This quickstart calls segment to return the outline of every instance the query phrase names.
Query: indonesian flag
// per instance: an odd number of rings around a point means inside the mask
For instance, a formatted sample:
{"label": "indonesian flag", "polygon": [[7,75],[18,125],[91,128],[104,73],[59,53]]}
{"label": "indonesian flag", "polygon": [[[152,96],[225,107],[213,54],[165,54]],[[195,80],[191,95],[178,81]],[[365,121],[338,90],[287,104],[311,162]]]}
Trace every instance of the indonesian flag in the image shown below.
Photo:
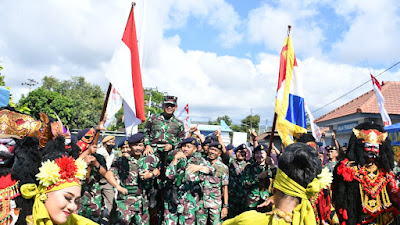
{"label": "indonesian flag", "polygon": [[301,81],[301,74],[298,73],[297,68],[298,68],[293,46],[289,35],[285,41],[284,45],[281,52],[278,85],[276,97],[275,110],[277,115],[276,124],[276,129],[278,132],[283,144],[286,146],[293,143],[293,137],[300,133],[306,133],[306,120],[304,96]]}
{"label": "indonesian flag", "polygon": [[121,109],[123,100],[121,96],[118,92],[115,87],[112,87],[110,95],[108,100],[106,114],[107,115],[105,124],[103,125],[107,128],[109,125],[113,124],[112,123],[115,119],[115,114]]}
{"label": "indonesian flag", "polygon": [[184,123],[185,128],[186,127],[190,127],[189,116],[189,105],[187,104],[181,111],[178,116],[178,118],[182,118]]}
{"label": "indonesian flag", "polygon": [[137,38],[134,17],[134,11],[132,6],[120,46],[114,53],[107,71],[106,76],[113,86],[120,94],[124,101],[124,113],[125,127],[127,135],[132,135],[133,127],[138,125],[145,121],[144,100],[144,96],[143,89],[140,66],[138,51]]}
{"label": "indonesian flag", "polygon": [[381,86],[378,80],[371,74],[370,74],[377,100],[380,111],[384,126],[388,126],[392,125],[391,120],[387,112],[384,107],[384,104],[385,100],[381,92]]}

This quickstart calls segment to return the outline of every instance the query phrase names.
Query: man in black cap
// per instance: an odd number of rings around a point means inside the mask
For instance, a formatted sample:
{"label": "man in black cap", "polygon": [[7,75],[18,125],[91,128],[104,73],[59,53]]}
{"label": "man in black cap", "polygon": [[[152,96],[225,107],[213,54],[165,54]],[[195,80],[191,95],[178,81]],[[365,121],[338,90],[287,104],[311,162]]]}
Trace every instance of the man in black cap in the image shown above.
{"label": "man in black cap", "polygon": [[262,203],[270,196],[269,188],[271,181],[275,175],[277,170],[277,166],[273,164],[272,158],[267,156],[268,146],[263,144],[258,144],[253,152],[254,152],[253,157],[255,161],[244,169],[242,179],[243,184],[248,191],[247,200],[249,210],[250,209],[256,209],[258,205]]}
{"label": "man in black cap", "polygon": [[232,218],[237,215],[247,210],[246,204],[242,204],[245,198],[246,200],[247,192],[241,181],[243,174],[244,169],[250,164],[246,159],[247,155],[247,147],[245,144],[241,144],[234,148],[235,157],[231,154],[229,154],[228,162],[229,170],[229,190],[231,190],[229,193],[229,203],[230,207],[229,211],[228,218]]}
{"label": "man in black cap", "polygon": [[216,141],[212,141],[209,146],[208,156],[208,160],[215,170],[215,174],[205,177],[205,179],[202,183],[203,191],[203,197],[200,203],[199,209],[197,212],[197,224],[207,224],[208,219],[211,224],[220,224],[222,219],[223,219],[227,216],[229,207],[228,203],[228,199],[229,169],[220,159],[221,154],[224,147],[223,144]]}
{"label": "man in black cap", "polygon": [[329,160],[327,164],[325,165],[329,170],[332,174],[334,168],[336,165],[338,160],[337,159],[337,158],[339,154],[339,149],[335,146],[332,146],[330,145],[325,147],[326,151],[327,150]]}
{"label": "man in black cap", "polygon": [[165,173],[167,182],[177,186],[177,190],[178,200],[177,204],[173,202],[168,198],[166,198],[164,204],[165,208],[164,215],[164,220],[163,224],[196,224],[195,217],[196,212],[199,208],[199,203],[202,192],[200,184],[209,174],[213,174],[215,170],[210,164],[210,163],[198,154],[193,154],[197,149],[197,141],[193,138],[187,138],[182,141],[180,151],[177,151],[172,161],[168,166]]}
{"label": "man in black cap", "polygon": [[[154,179],[160,174],[158,167],[159,161],[154,155],[146,156],[142,155],[144,148],[143,141],[144,137],[143,133],[138,133],[123,141],[123,146],[129,145],[129,155],[125,154],[117,159],[112,165],[110,170],[106,173],[106,177],[110,184],[118,190],[118,194],[115,202],[116,206],[111,213],[112,224],[149,224],[150,215],[149,214],[149,198],[148,193],[153,186]],[[116,179],[120,180],[120,184],[116,183]]]}

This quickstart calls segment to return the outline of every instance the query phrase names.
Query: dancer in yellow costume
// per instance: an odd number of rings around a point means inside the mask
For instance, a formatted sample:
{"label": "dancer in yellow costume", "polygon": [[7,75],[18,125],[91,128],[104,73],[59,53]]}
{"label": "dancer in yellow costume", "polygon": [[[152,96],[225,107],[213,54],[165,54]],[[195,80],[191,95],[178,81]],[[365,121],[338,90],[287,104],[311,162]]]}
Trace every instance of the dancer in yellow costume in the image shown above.
{"label": "dancer in yellow costume", "polygon": [[274,208],[271,212],[265,213],[260,213],[254,210],[245,212],[235,217],[224,222],[223,225],[240,225],[255,224],[278,225],[290,224],[297,225],[311,225],[316,224],[316,221],[312,206],[308,199],[315,193],[320,191],[323,186],[328,182],[324,177],[317,178],[317,175],[321,173],[322,169],[320,159],[319,161],[317,151],[304,143],[295,143],[288,146],[283,154],[279,157],[279,168],[274,183]]}
{"label": "dancer in yellow costume", "polygon": [[77,210],[77,204],[81,191],[81,180],[85,178],[87,163],[80,159],[75,160],[71,157],[64,156],[53,160],[47,159],[38,170],[40,171],[36,176],[40,186],[33,184],[25,184],[21,186],[21,193],[24,198],[34,198],[34,203],[32,213],[32,215],[26,218],[27,224],[31,225],[42,225],[65,224],[70,225],[74,224],[81,225],[95,225],[97,223],[73,213]]}

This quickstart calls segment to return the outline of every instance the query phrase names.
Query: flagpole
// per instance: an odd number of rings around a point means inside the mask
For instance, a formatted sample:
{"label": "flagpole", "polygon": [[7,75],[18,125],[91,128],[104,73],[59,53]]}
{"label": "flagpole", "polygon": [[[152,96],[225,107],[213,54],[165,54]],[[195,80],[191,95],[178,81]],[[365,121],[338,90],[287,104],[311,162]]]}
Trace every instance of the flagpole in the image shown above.
{"label": "flagpole", "polygon": [[[276,127],[277,114],[278,113],[274,112],[274,116],[273,123],[271,130],[270,138],[269,143],[268,149],[267,156],[270,156],[273,142],[274,138],[275,127]],[[288,30],[287,34],[289,37],[291,30],[291,25],[288,25]],[[289,51],[286,51],[286,57],[288,53],[287,52]],[[278,81],[279,83],[279,79],[278,77]],[[281,150],[282,152],[282,149]]]}

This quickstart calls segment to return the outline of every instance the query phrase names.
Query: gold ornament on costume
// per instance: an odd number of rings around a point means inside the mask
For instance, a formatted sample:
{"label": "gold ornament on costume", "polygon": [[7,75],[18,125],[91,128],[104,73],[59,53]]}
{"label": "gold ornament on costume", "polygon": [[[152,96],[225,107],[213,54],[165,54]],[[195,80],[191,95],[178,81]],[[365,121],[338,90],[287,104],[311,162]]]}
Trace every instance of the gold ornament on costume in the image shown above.
{"label": "gold ornament on costume", "polygon": [[358,139],[363,139],[363,143],[381,144],[384,140],[385,141],[388,135],[387,131],[383,133],[375,129],[363,130],[358,130],[354,128],[353,127],[353,132]]}
{"label": "gold ornament on costume", "polygon": [[13,135],[17,136],[21,138],[25,136],[35,137],[39,137],[40,134],[41,122],[36,120],[28,115],[6,109],[0,110],[0,135]]}
{"label": "gold ornament on costume", "polygon": [[126,145],[128,145],[129,144],[127,140],[125,140],[123,144]]}

